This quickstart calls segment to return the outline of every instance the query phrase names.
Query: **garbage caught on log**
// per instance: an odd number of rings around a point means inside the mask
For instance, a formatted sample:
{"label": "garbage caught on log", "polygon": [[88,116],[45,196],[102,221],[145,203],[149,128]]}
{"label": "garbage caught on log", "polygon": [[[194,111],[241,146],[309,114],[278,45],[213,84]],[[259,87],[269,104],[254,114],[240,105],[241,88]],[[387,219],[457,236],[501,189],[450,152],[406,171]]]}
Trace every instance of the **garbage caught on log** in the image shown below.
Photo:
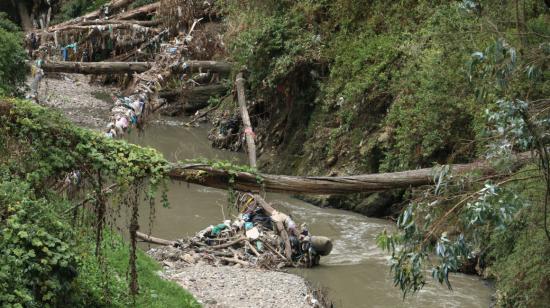
{"label": "garbage caught on log", "polygon": [[222,223],[205,228],[190,238],[171,241],[156,238],[139,232],[138,237],[144,241],[169,247],[154,248],[150,251],[151,255],[162,261],[179,262],[186,264],[194,264],[200,261],[216,265],[227,265],[240,264],[240,266],[269,269],[279,269],[285,267],[312,267],[318,265],[321,257],[329,255],[332,249],[332,242],[328,237],[311,235],[306,225],[297,226],[291,217],[284,213],[276,210],[260,196],[244,193],[238,195],[235,205],[238,210],[238,215],[232,220],[227,220]]}

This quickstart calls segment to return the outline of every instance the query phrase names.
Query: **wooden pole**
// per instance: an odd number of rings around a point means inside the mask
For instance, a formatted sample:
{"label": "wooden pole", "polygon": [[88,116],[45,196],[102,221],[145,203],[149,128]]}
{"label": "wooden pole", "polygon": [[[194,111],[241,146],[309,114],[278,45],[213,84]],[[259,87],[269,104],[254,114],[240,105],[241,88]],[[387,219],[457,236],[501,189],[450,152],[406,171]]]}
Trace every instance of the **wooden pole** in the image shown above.
{"label": "wooden pole", "polygon": [[256,159],[256,149],[254,141],[254,135],[246,105],[245,90],[244,92],[245,84],[245,80],[242,73],[238,73],[236,79],[236,85],[238,97],[238,101],[240,108],[242,120],[245,129],[244,131],[247,145],[248,153],[249,163],[252,168],[257,168]]}
{"label": "wooden pole", "polygon": [[221,73],[223,74],[227,74],[231,72],[233,64],[229,62],[219,61],[204,61],[190,60],[184,62],[180,65],[173,67],[174,72],[180,73],[185,72],[200,72],[198,71],[206,72],[208,71]]}
{"label": "wooden pole", "polygon": [[67,73],[90,74],[119,74],[139,72],[144,72],[148,70],[153,66],[148,62],[45,62],[41,67],[44,72],[60,72]]}

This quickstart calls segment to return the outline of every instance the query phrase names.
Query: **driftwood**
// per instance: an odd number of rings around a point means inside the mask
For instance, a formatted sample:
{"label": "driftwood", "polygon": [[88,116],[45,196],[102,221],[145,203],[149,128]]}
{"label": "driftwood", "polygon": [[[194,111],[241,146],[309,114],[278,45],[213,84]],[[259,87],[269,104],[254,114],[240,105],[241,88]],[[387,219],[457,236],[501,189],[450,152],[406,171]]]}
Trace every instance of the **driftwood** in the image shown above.
{"label": "driftwood", "polygon": [[223,94],[223,92],[227,91],[227,87],[218,83],[213,85],[207,85],[181,89],[182,90],[164,90],[159,92],[159,97],[164,98],[168,100],[175,100],[178,98],[182,98],[198,100],[208,100],[212,96]]}
{"label": "driftwood", "polygon": [[232,63],[228,62],[220,61],[198,61],[190,60],[184,62],[180,65],[173,67],[174,72],[178,73],[189,72],[198,72],[200,71],[205,72],[209,71],[213,72],[217,72],[223,74],[227,74],[231,72],[232,68]]}
{"label": "driftwood", "polygon": [[176,243],[176,241],[172,241],[155,237],[136,231],[136,237],[146,242],[166,246],[174,246]]}
{"label": "driftwood", "polygon": [[254,135],[246,105],[246,100],[245,96],[244,89],[245,80],[242,73],[238,73],[236,79],[236,85],[239,105],[241,113],[242,120],[244,127],[244,131],[247,145],[248,153],[249,163],[252,168],[257,168],[256,159],[256,149],[254,139]]}
{"label": "driftwood", "polygon": [[60,72],[67,73],[90,74],[118,74],[139,72],[145,72],[151,68],[152,64],[148,62],[67,62],[64,61],[60,62],[47,62],[41,65],[44,72]]}
{"label": "driftwood", "polygon": [[[232,221],[226,221],[222,224],[208,227],[198,232],[192,237],[177,240],[177,245],[170,247],[153,249],[150,253],[161,261],[195,264],[199,262],[205,262],[216,265],[234,263],[249,267],[272,269],[279,269],[284,266],[299,267],[312,267],[319,264],[320,257],[329,254],[332,247],[329,238],[311,235],[305,226],[297,227],[290,217],[276,210],[262,198],[257,195],[238,193],[235,205],[240,214]],[[289,234],[294,236],[293,241],[297,245],[290,245]],[[330,248],[318,250],[324,244]],[[163,239],[164,244],[171,242]]]}
{"label": "driftwood", "polygon": [[174,108],[173,113],[178,113],[182,112],[186,114],[190,114],[194,113],[198,110],[207,107],[209,103],[209,98],[215,96],[222,96],[227,90],[226,86],[219,84],[212,85],[208,85],[192,87],[191,88],[174,91],[163,91],[159,92],[159,97],[166,99],[170,105]]}
{"label": "driftwood", "polygon": [[[434,168],[427,168],[397,172],[334,177],[322,176],[296,176],[264,174],[260,173],[256,174],[245,172],[231,172],[227,170],[217,169],[205,164],[173,164],[167,173],[170,178],[210,187],[224,189],[231,188],[243,191],[252,191],[256,192],[263,191],[269,192],[309,194],[342,194],[364,192],[374,192],[392,189],[413,187],[434,184],[437,179],[434,175]],[[477,172],[483,175],[490,175],[496,172],[489,161],[479,161],[468,164],[451,164],[452,173],[461,174],[471,172]],[[532,152],[517,153],[514,158],[518,167],[530,161],[533,157]]]}
{"label": "driftwood", "polygon": [[108,27],[113,30],[118,29],[128,29],[133,26],[140,27],[150,27],[160,25],[162,22],[162,20],[148,20],[144,21],[136,20],[98,20],[84,21],[77,24],[71,24],[59,27],[54,31],[61,31],[78,29],[79,30],[87,30],[99,27],[99,26]]}
{"label": "driftwood", "polygon": [[[64,27],[65,26],[79,23],[80,22],[93,19],[96,19],[100,17],[102,13],[102,8],[94,11],[77,18],[70,20],[66,21],[48,28],[48,31],[55,31]],[[133,0],[112,0],[109,5],[110,10],[117,10],[127,6],[133,2]]]}
{"label": "driftwood", "polygon": [[133,19],[141,15],[149,14],[154,12],[158,10],[160,7],[160,2],[156,2],[151,4],[142,6],[119,14],[113,17],[118,20],[124,20]]}

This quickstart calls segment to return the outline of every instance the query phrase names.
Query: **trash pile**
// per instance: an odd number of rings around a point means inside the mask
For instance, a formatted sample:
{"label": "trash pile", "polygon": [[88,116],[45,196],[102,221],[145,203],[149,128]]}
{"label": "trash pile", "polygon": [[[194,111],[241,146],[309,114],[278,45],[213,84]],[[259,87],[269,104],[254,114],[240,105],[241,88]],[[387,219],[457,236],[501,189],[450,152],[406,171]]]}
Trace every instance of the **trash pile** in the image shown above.
{"label": "trash pile", "polygon": [[137,94],[127,97],[120,97],[112,96],[115,106],[111,109],[113,116],[112,121],[108,123],[105,135],[110,138],[114,138],[118,135],[122,135],[131,125],[137,125],[138,121],[138,118],[144,110],[146,96],[143,94]]}
{"label": "trash pile", "polygon": [[327,237],[311,235],[304,223],[298,227],[291,217],[275,209],[259,196],[246,193],[238,195],[237,204],[240,210],[238,216],[233,220],[227,220],[222,223],[210,226],[199,232],[193,237],[168,243],[169,247],[155,248],[151,249],[149,253],[158,260],[169,266],[174,268],[174,262],[181,262],[183,266],[202,262],[215,265],[236,265],[269,269],[279,269],[285,267],[312,267],[318,265],[321,257],[329,254],[332,249],[332,241]]}

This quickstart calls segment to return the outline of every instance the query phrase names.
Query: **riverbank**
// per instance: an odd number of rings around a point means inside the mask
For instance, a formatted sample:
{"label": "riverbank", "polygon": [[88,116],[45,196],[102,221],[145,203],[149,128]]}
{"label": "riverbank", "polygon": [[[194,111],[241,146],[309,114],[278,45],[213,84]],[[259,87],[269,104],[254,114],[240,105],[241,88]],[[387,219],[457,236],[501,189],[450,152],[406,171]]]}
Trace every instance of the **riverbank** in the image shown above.
{"label": "riverbank", "polygon": [[[269,271],[222,266],[218,267],[202,264],[187,266],[182,262],[169,261],[170,255],[162,254],[162,258],[154,248],[149,254],[163,267],[163,271],[158,271],[159,276],[166,280],[175,282],[184,289],[188,291],[205,307],[243,307],[247,306],[260,307],[316,307],[316,301],[312,295],[314,291],[309,286],[308,282],[298,275],[276,271]],[[70,120],[78,126],[101,130],[107,121],[110,114],[110,95],[117,89],[90,84],[89,77],[75,74],[61,74],[53,78],[44,78],[39,89],[38,101],[42,105],[54,108],[62,113]],[[147,254],[140,254],[140,259],[147,259]]]}

